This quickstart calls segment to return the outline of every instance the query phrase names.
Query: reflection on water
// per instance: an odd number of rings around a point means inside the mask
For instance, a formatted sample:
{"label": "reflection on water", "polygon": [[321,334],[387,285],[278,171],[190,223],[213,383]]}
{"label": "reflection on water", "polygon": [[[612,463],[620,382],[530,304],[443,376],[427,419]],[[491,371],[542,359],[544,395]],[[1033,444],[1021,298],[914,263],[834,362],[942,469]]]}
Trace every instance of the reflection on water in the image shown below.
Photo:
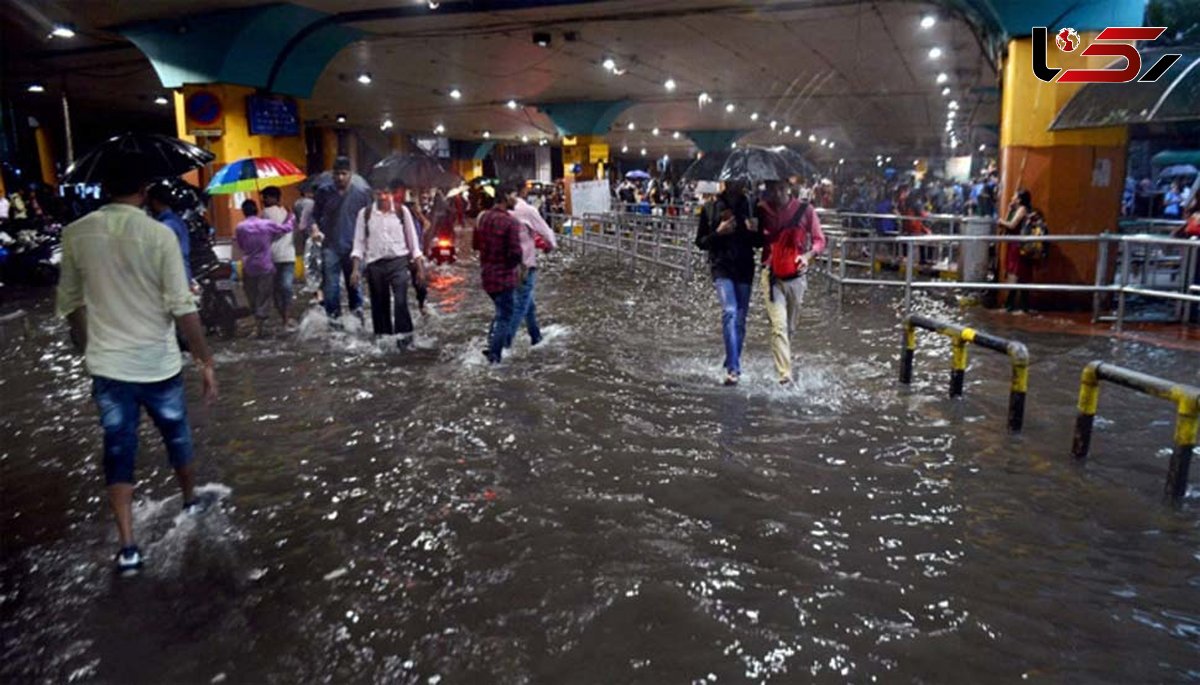
{"label": "reflection on water", "polygon": [[[145,575],[119,582],[107,570],[115,546],[97,469],[100,440],[87,379],[43,301],[36,335],[7,350],[0,378],[0,482],[2,677],[4,681],[263,682],[675,682],[1078,681],[1119,683],[1200,679],[1200,538],[1193,505],[1176,514],[1157,506],[1172,427],[1170,410],[1150,399],[1105,391],[1092,463],[1083,471],[1066,462],[1078,370],[1092,358],[1105,358],[1195,383],[1200,380],[1197,354],[1106,340],[1026,334],[1034,359],[1027,432],[1016,438],[1003,433],[1008,371],[1001,359],[973,356],[965,401],[946,400],[948,342],[923,337],[911,390],[893,382],[899,337],[894,303],[863,299],[838,310],[816,281],[797,338],[798,382],[785,389],[774,383],[758,294],[753,305],[744,381],[737,389],[720,388],[718,312],[711,286],[565,254],[544,265],[538,293],[546,342],[532,349],[523,333],[503,366],[488,367],[481,352],[491,312],[471,263],[439,267],[431,280],[429,314],[416,315],[416,349],[400,352],[391,340],[371,340],[351,316],[333,328],[317,308],[306,313],[295,335],[217,343],[222,400],[212,408],[192,405],[201,479],[220,502],[199,518],[184,518],[155,434],[144,425],[136,526],[149,559]],[[928,299],[921,312],[951,319],[958,313]]]}

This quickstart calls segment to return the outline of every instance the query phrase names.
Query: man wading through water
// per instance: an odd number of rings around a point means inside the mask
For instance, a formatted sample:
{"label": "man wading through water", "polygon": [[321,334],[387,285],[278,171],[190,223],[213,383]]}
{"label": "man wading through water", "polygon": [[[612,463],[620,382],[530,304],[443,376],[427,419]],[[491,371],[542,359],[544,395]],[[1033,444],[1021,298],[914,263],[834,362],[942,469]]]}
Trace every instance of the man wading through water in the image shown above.
{"label": "man wading through water", "polygon": [[161,434],[183,496],[183,511],[193,514],[199,507],[194,495],[193,448],[181,371],[181,356],[174,329],[179,328],[201,373],[203,397],[207,403],[218,396],[212,357],[205,340],[194,299],[190,291],[177,238],[171,229],[147,216],[141,209],[145,199],[146,179],[129,177],[106,179],[103,184],[113,201],[64,228],[61,272],[55,309],[68,319],[73,341],[84,353],[104,434],[103,469],[121,546],[114,563],[119,574],[135,573],[144,562],[133,535],[132,502],[140,413],[144,407]]}
{"label": "man wading through water", "polygon": [[822,253],[826,244],[818,216],[807,195],[798,200],[789,196],[786,183],[782,181],[769,181],[767,185],[765,196],[758,202],[757,211],[763,239],[761,284],[766,309],[771,328],[771,343],[773,358],[780,384],[785,385],[792,383],[792,356],[790,337],[795,328],[804,295],[807,288],[807,270],[814,257]]}

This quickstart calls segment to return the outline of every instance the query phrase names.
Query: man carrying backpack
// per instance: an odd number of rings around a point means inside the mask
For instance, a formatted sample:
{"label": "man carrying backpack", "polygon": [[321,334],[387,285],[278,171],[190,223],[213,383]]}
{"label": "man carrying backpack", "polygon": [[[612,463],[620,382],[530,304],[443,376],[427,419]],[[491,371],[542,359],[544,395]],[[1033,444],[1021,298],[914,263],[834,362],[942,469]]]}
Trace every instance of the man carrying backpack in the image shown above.
{"label": "man carrying backpack", "polygon": [[767,183],[766,192],[758,204],[756,211],[764,242],[762,254],[762,290],[765,294],[765,305],[771,327],[771,344],[774,361],[781,386],[792,383],[792,362],[790,340],[807,286],[806,272],[811,261],[825,249],[826,241],[816,212],[806,192],[799,200],[789,197],[785,181],[772,181]]}

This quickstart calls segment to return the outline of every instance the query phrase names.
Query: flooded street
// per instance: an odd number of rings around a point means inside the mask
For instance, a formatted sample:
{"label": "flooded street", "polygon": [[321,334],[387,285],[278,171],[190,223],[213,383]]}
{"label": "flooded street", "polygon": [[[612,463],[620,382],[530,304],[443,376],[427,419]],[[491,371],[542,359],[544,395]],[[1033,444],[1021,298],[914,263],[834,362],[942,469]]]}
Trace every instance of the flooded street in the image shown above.
{"label": "flooded street", "polygon": [[[1110,386],[1103,389],[1091,461],[1081,469],[1068,459],[1080,369],[1099,358],[1184,382],[1200,384],[1200,353],[1113,339],[1015,332],[993,313],[967,315],[980,328],[1026,341],[1033,361],[1025,434],[1005,434],[1009,367],[1003,357],[972,349],[965,400],[946,399],[950,342],[922,334],[912,389],[895,383],[901,325],[895,302],[854,290],[841,310],[816,278],[796,341],[799,381],[785,390],[774,383],[760,293],[753,294],[743,385],[721,388],[719,312],[711,286],[568,251],[547,261],[539,274],[538,305],[547,342],[532,350],[523,331],[505,364],[489,369],[481,352],[491,311],[473,260],[439,269],[430,294],[436,312],[418,321],[417,349],[407,353],[326,327],[311,313],[297,334],[214,342],[222,397],[210,408],[198,404],[198,374],[186,369],[200,480],[222,503],[199,518],[183,518],[172,474],[152,425],[143,421],[135,525],[148,565],[137,580],[115,579],[109,566],[116,546],[99,467],[102,436],[81,359],[71,353],[47,296],[18,304],[35,311],[33,333],[8,345],[0,372],[0,627],[0,682],[354,683],[1089,682],[1200,682],[1200,499],[1193,493],[1179,512],[1159,504],[1175,420],[1171,405]],[[960,312],[928,299],[920,313],[959,320]]]}

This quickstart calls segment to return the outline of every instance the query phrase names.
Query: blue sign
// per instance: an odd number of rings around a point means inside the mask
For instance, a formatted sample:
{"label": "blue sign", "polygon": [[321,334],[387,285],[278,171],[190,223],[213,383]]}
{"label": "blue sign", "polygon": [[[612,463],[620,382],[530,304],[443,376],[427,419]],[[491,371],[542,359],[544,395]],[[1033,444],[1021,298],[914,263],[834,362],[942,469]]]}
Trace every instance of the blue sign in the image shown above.
{"label": "blue sign", "polygon": [[297,103],[294,98],[279,96],[268,96],[252,95],[247,97],[247,114],[249,133],[253,135],[295,136],[300,134],[300,122]]}
{"label": "blue sign", "polygon": [[215,124],[220,120],[222,113],[221,101],[212,93],[207,91],[198,91],[191,94],[185,101],[185,110],[189,119],[198,124],[206,126]]}

